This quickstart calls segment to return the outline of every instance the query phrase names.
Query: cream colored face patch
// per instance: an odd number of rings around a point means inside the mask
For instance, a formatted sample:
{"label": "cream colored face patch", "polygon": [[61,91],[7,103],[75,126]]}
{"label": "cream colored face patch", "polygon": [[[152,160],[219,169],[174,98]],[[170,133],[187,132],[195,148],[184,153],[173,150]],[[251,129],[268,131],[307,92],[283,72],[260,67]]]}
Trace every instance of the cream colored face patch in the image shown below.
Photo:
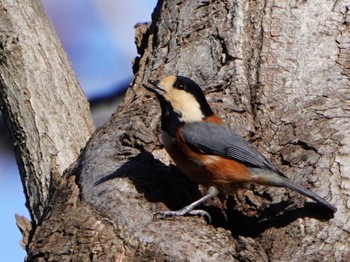
{"label": "cream colored face patch", "polygon": [[159,84],[166,92],[173,88],[173,86],[176,80],[176,76],[172,75],[171,75],[169,76],[168,76],[162,79],[161,80]]}
{"label": "cream colored face patch", "polygon": [[201,112],[200,105],[197,101],[193,95],[183,90],[181,90],[174,88],[169,89],[164,95],[165,99],[169,101],[173,107],[174,111],[180,115],[180,120],[184,122],[190,122],[201,121],[204,117],[203,113]]}

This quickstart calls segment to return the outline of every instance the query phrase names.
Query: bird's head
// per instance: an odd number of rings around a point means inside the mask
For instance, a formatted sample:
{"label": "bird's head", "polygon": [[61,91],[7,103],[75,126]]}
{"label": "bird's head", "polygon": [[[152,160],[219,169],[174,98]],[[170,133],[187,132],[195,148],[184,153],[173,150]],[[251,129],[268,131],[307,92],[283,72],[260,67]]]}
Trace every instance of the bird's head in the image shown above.
{"label": "bird's head", "polygon": [[162,109],[162,114],[166,114],[172,111],[176,114],[180,122],[186,123],[199,121],[213,114],[213,113],[205,97],[203,92],[196,82],[186,77],[170,75],[158,81],[154,80],[150,80],[148,81],[151,87],[147,87],[147,89],[157,94],[157,96],[160,101]]}

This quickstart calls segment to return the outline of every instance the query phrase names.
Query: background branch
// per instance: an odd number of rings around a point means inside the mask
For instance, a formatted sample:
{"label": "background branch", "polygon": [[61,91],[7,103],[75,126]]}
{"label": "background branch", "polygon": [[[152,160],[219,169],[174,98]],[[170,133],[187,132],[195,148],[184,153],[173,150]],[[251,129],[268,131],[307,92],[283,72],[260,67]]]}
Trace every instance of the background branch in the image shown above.
{"label": "background branch", "polygon": [[38,224],[48,200],[51,177],[55,175],[61,175],[66,168],[74,161],[94,129],[88,104],[81,90],[64,51],[44,11],[41,1],[0,1],[0,97],[1,109],[13,140],[16,158],[25,192],[28,208],[33,222]]}

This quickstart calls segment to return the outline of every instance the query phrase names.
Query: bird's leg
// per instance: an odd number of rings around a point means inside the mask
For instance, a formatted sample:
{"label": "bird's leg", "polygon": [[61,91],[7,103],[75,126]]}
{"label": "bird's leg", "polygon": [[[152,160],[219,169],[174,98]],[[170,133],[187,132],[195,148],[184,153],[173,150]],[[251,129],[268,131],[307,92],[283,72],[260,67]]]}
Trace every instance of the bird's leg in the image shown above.
{"label": "bird's leg", "polygon": [[213,187],[210,187],[207,194],[198,200],[186,206],[179,210],[175,211],[162,211],[155,213],[154,217],[159,217],[164,218],[172,216],[182,216],[188,214],[190,215],[205,216],[208,218],[210,224],[211,222],[211,217],[208,212],[207,212],[203,210],[194,210],[194,208],[203,203],[207,200],[218,195],[219,192],[218,189],[212,186]]}

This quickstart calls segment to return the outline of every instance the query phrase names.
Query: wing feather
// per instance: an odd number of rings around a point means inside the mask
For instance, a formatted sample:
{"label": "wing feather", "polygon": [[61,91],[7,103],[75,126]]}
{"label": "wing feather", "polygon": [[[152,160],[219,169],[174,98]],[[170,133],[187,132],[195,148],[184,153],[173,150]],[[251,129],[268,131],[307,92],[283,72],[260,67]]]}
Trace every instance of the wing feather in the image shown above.
{"label": "wing feather", "polygon": [[221,156],[241,162],[251,167],[256,167],[270,170],[275,172],[281,174],[276,167],[251,145],[240,136],[232,131],[229,127],[208,122],[192,122],[194,123],[187,124],[182,128],[181,133],[184,140],[192,149],[202,153],[217,155]]}

